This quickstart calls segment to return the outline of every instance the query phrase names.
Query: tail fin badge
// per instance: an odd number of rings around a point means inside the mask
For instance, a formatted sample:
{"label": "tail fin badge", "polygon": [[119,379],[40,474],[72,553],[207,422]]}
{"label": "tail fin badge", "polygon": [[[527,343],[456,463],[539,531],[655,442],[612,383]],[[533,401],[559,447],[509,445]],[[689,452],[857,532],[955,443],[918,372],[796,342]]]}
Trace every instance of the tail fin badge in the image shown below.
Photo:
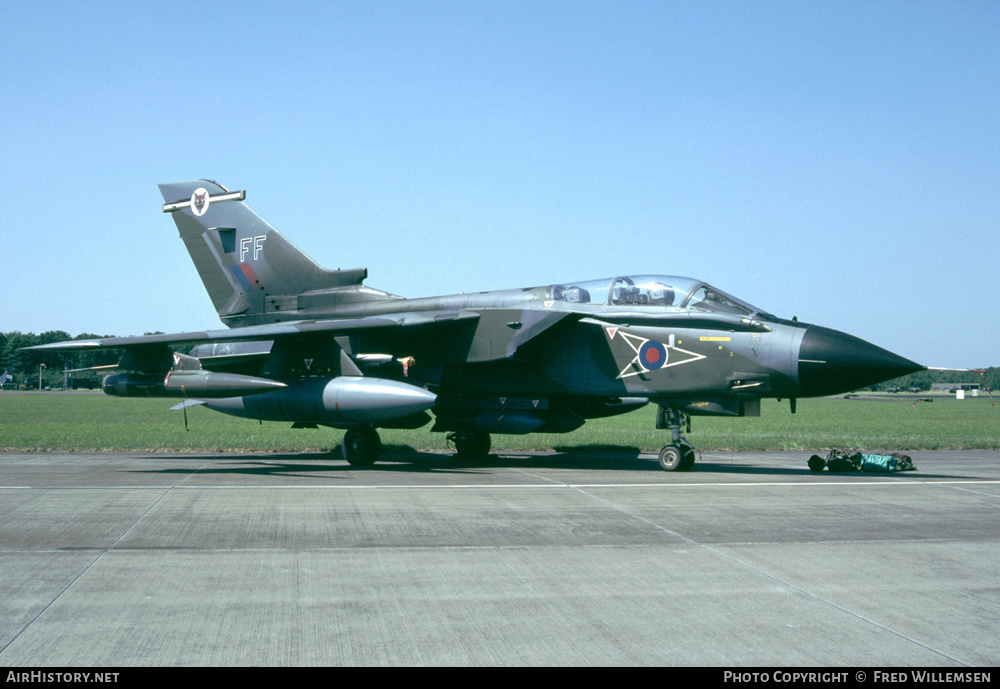
{"label": "tail fin badge", "polygon": [[245,190],[212,195],[211,196],[205,188],[198,188],[192,195],[190,199],[182,201],[167,203],[162,206],[163,213],[171,213],[184,208],[190,208],[193,214],[200,217],[206,213],[211,203],[227,201],[241,201],[245,200]]}
{"label": "tail fin badge", "polygon": [[191,201],[192,212],[197,216],[203,215],[208,208],[209,204],[209,196],[207,191],[203,188],[199,188],[192,194]]}

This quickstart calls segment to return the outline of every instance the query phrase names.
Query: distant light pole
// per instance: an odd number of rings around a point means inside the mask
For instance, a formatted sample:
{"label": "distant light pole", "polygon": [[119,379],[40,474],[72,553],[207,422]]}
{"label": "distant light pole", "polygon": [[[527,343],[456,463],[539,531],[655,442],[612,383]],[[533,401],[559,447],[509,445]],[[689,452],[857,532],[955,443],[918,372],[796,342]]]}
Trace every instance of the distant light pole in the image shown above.
{"label": "distant light pole", "polygon": [[42,385],[42,373],[45,368],[46,368],[46,364],[41,362],[39,370],[39,391],[43,390]]}

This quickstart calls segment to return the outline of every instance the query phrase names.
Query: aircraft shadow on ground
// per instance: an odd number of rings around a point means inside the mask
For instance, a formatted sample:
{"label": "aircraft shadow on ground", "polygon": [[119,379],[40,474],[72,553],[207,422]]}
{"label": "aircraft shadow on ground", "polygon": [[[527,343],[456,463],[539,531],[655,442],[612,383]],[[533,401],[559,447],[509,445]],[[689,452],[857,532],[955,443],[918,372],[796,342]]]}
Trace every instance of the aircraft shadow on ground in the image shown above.
{"label": "aircraft shadow on ground", "polygon": [[[685,475],[664,473],[655,458],[647,453],[643,456],[637,448],[591,449],[534,454],[498,452],[477,460],[461,460],[450,454],[416,451],[408,447],[387,446],[378,462],[370,466],[354,466],[347,463],[338,452],[316,452],[261,454],[224,453],[158,454],[155,458],[210,463],[197,469],[198,474],[294,475],[313,474],[338,475],[347,472],[390,472],[472,474],[495,469],[549,469],[659,472],[665,475]],[[803,452],[802,467],[762,466],[742,461],[699,460],[688,474],[714,474],[795,476],[808,475],[841,477],[908,476],[923,478],[970,478],[940,474],[929,474],[918,471],[887,474],[875,474],[859,472],[812,472],[806,464],[809,455]],[[191,467],[174,467],[160,469],[142,469],[138,473],[191,474]]]}
{"label": "aircraft shadow on ground", "polygon": [[[328,453],[321,452],[257,455],[204,453],[175,455],[159,454],[158,459],[214,462],[210,466],[198,468],[198,474],[247,474],[254,475],[321,474],[332,475],[359,472],[388,472],[473,474],[495,469],[555,469],[653,471],[662,471],[656,461],[640,457],[638,451],[621,451],[612,454],[566,453],[537,454],[495,453],[479,460],[461,460],[450,454],[414,451],[409,449],[395,450],[389,447],[375,464],[368,466],[349,465],[338,452]],[[164,469],[142,469],[139,473],[190,474],[193,469],[182,467],[173,467]]]}

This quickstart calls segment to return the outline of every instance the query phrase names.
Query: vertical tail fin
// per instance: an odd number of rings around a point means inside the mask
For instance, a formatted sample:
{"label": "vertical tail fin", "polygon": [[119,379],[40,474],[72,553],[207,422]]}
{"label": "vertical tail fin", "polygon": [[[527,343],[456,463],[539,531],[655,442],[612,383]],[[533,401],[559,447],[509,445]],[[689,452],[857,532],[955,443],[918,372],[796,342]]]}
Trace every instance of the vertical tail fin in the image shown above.
{"label": "vertical tail fin", "polygon": [[[328,315],[341,303],[395,298],[391,295],[362,286],[368,270],[325,270],[267,223],[244,203],[245,191],[232,192],[217,183],[206,180],[184,182],[158,185],[164,200],[163,212],[170,213],[220,317],[228,326],[267,323],[298,318]],[[299,298],[309,292],[307,300]]]}

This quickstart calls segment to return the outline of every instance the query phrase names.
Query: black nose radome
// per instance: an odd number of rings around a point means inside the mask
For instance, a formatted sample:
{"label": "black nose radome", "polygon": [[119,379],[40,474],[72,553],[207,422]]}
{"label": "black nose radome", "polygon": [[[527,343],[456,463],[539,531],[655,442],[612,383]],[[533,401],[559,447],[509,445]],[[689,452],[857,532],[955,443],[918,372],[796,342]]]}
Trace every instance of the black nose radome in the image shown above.
{"label": "black nose radome", "polygon": [[819,326],[811,326],[806,330],[801,343],[798,362],[800,397],[811,397],[844,393],[925,369],[923,366],[851,335]]}

